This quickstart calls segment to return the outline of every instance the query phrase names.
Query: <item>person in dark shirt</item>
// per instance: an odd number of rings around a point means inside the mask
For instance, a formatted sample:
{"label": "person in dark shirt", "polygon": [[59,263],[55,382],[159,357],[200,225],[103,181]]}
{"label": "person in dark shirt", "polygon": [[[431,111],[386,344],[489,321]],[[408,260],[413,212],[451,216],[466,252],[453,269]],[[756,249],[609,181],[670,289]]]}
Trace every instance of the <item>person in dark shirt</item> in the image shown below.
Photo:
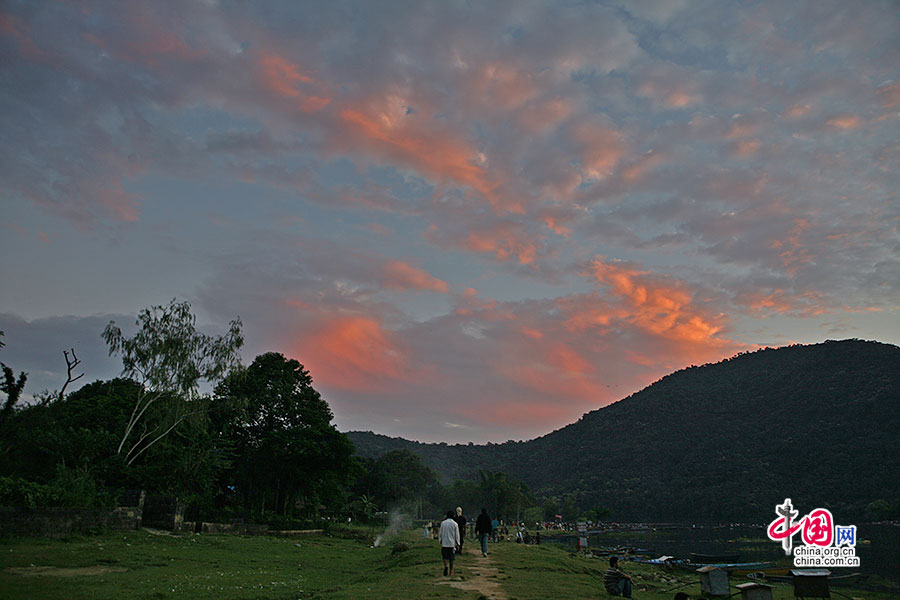
{"label": "person in dark shirt", "polygon": [[613,556],[609,559],[610,568],[606,572],[604,578],[604,587],[609,594],[615,596],[621,596],[627,598],[632,598],[632,578],[618,568],[618,557]]}
{"label": "person in dark shirt", "polygon": [[463,511],[461,507],[456,507],[456,515],[457,515],[454,519],[459,527],[460,537],[460,546],[456,554],[463,554],[463,548],[466,532],[467,518],[463,515]]}
{"label": "person in dark shirt", "polygon": [[488,539],[492,530],[492,522],[485,508],[481,508],[481,513],[476,520],[475,533],[481,543],[482,556],[487,557]]}

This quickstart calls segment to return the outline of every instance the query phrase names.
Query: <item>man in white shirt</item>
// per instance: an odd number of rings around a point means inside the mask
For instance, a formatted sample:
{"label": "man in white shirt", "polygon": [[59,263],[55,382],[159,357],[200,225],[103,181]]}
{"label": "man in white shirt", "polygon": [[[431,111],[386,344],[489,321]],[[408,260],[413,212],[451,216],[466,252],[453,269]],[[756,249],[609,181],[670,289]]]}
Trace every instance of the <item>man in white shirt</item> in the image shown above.
{"label": "man in white shirt", "polygon": [[460,535],[459,528],[454,518],[454,513],[452,510],[447,512],[445,520],[441,522],[439,536],[441,546],[444,569],[444,576],[453,576],[454,557],[455,551],[459,549],[460,545]]}

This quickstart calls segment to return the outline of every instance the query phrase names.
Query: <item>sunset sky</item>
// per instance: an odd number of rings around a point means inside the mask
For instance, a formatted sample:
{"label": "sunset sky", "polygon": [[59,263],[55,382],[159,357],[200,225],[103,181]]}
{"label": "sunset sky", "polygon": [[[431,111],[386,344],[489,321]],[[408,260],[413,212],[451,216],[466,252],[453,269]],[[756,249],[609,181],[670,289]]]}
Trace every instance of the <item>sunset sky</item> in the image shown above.
{"label": "sunset sky", "polygon": [[76,348],[87,382],[117,376],[121,363],[107,356],[100,332],[111,319],[128,330],[140,308],[188,299],[205,331],[221,333],[236,315],[245,323],[244,364],[265,351],[279,351],[305,364],[344,431],[362,429],[424,441],[480,442],[535,438],[636,391],[672,371],[762,347],[856,337],[900,344],[900,3],[875,1],[409,2],[101,2],[6,0],[0,4],[0,325],[6,333],[0,361],[29,375],[27,394],[61,387],[66,377],[63,349]]}

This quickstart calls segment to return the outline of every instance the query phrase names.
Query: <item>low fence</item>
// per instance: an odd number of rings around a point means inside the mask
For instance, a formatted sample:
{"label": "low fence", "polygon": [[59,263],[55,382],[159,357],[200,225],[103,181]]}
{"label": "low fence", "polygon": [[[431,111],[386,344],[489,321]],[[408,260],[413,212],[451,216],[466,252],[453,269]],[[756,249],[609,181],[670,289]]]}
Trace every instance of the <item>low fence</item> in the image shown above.
{"label": "low fence", "polygon": [[0,507],[0,537],[38,536],[49,537],[63,537],[75,534],[91,533],[109,530],[133,530],[145,527],[174,531],[202,533],[231,533],[243,535],[262,535],[268,533],[268,526],[238,521],[223,523],[184,520],[184,504],[175,497],[149,494],[139,490],[125,492],[119,499],[120,506],[112,509],[92,508],[66,508],[58,507],[38,508]]}

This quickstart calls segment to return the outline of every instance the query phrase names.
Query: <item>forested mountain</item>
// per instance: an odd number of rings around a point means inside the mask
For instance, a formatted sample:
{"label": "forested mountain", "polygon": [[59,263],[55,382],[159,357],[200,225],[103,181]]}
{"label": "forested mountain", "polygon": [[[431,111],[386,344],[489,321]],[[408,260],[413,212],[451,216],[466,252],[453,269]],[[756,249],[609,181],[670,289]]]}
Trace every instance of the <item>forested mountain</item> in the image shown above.
{"label": "forested mountain", "polygon": [[363,432],[349,433],[360,455],[372,457],[397,448],[409,448],[444,478],[470,477],[480,469],[503,471],[526,482],[540,498],[572,494],[581,510],[605,506],[615,520],[722,521],[764,522],[774,518],[774,505],[789,496],[802,512],[818,507],[831,508],[839,522],[865,519],[869,504],[880,499],[896,504],[900,494],[900,347],[855,339],[748,352],[716,364],[683,369],[616,403],[584,415],[578,422],[531,441],[481,445],[425,444]]}

